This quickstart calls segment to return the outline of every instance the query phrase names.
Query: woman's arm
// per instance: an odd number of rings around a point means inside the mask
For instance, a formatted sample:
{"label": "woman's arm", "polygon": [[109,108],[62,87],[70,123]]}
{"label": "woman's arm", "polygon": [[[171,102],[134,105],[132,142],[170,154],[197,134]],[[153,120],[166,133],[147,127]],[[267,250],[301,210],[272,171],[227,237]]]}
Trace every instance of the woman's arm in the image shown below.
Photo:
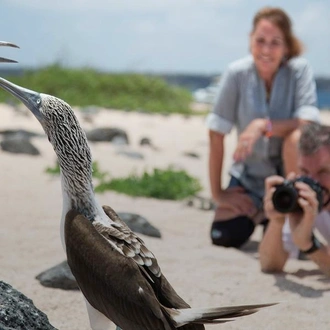
{"label": "woman's arm", "polygon": [[210,130],[209,133],[210,146],[209,157],[209,176],[212,198],[213,196],[214,201],[218,203],[220,195],[222,188],[222,171],[224,151],[224,134],[223,134]]}
{"label": "woman's arm", "polygon": [[[297,171],[296,161],[297,157],[296,156],[297,153],[293,154],[296,150],[296,144],[298,140],[300,131],[299,127],[307,122],[307,121],[299,119],[271,120],[267,118],[256,118],[249,123],[242,133],[238,136],[238,142],[233,157],[235,161],[243,161],[248,155],[252,153],[254,145],[259,138],[264,135],[267,136],[275,136],[284,138],[284,145],[287,139],[288,140],[287,147],[289,156],[293,155],[288,162],[290,165],[285,167],[293,171]],[[286,150],[284,150],[284,159],[286,159]]]}
{"label": "woman's arm", "polygon": [[224,135],[220,133],[210,130],[209,134],[210,136],[209,172],[209,176],[212,196],[218,207],[216,214],[218,220],[223,219],[229,219],[241,214],[245,214],[252,217],[256,212],[255,206],[243,187],[238,186],[222,189],[222,173],[224,153]]}
{"label": "woman's arm", "polygon": [[272,135],[285,138],[286,137],[301,126],[302,125],[308,122],[308,121],[302,119],[296,118],[292,118],[294,119],[278,120],[271,120],[272,131]]}

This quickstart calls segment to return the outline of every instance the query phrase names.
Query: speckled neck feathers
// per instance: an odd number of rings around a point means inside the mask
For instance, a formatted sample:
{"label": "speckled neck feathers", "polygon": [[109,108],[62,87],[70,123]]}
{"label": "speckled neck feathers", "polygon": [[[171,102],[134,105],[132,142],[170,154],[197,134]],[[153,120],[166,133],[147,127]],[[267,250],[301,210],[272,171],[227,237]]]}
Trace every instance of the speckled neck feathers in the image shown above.
{"label": "speckled neck feathers", "polygon": [[97,213],[97,208],[94,196],[92,181],[92,161],[90,149],[88,145],[85,133],[80,126],[78,121],[71,107],[63,101],[54,97],[48,96],[43,98],[42,104],[44,120],[40,120],[45,131],[57,155],[59,164],[61,169],[63,195],[64,197],[64,204],[68,210],[74,209],[81,213],[88,219],[93,221]]}

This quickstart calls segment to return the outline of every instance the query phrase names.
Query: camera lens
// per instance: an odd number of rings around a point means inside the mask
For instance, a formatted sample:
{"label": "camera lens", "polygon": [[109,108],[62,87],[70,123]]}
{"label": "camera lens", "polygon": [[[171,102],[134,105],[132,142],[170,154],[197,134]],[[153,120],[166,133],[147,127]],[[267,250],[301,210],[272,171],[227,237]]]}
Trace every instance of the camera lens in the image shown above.
{"label": "camera lens", "polygon": [[316,194],[319,205],[318,209],[320,212],[324,204],[323,199],[324,192],[326,189],[321,186],[318,182],[309,177],[305,176],[301,176],[294,180],[293,181],[285,180],[283,184],[276,186],[272,199],[274,207],[278,212],[285,213],[293,212],[302,211],[302,210],[298,203],[299,194],[295,186],[295,182],[303,182],[309,186]]}
{"label": "camera lens", "polygon": [[274,193],[272,197],[273,204],[275,209],[280,212],[282,213],[286,213],[298,211],[300,208],[297,201],[298,199],[298,194],[297,190],[292,186],[294,185],[281,185],[279,186],[278,186]]}

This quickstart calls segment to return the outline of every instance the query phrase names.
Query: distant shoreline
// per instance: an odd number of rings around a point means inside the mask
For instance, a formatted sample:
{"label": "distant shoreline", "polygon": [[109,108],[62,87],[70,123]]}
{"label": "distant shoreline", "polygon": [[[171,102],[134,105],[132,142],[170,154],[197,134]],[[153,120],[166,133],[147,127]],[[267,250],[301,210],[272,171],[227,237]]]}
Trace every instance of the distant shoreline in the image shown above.
{"label": "distant shoreline", "polygon": [[[222,75],[219,73],[210,74],[194,73],[159,73],[137,72],[138,74],[161,77],[170,85],[175,85],[186,88],[191,92],[208,87],[214,82],[215,78]],[[318,106],[322,111],[330,109],[330,77],[319,76],[315,76],[316,86],[317,86]],[[32,68],[8,67],[4,68],[0,68],[0,76],[5,78],[11,76],[22,76],[25,70],[37,70],[37,68]],[[119,72],[113,72],[117,74],[121,72]],[[125,74],[128,72],[123,72],[121,73]]]}

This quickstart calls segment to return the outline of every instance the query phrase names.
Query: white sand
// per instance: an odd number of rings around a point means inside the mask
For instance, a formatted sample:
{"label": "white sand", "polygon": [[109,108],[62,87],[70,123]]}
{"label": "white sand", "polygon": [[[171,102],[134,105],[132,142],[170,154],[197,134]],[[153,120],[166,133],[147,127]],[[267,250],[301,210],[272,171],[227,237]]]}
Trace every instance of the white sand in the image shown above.
{"label": "white sand", "polygon": [[[155,254],[165,275],[180,294],[193,306],[216,306],[238,304],[281,302],[280,304],[243,319],[220,326],[207,326],[208,329],[330,329],[330,281],[320,274],[313,262],[290,260],[283,275],[268,275],[260,272],[258,259],[257,246],[261,234],[258,228],[244,251],[215,247],[210,244],[209,229],[212,219],[212,211],[203,211],[186,206],[184,202],[161,201],[143,198],[134,198],[110,192],[98,196],[102,204],[108,204],[118,211],[136,212],[144,216],[162,231],[163,239],[158,239],[142,236],[148,246]],[[40,285],[35,276],[44,270],[64,260],[65,256],[60,242],[59,229],[62,202],[60,180],[48,176],[44,171],[47,166],[53,166],[56,158],[52,149],[46,138],[37,138],[32,140],[42,153],[40,157],[16,155],[0,151],[0,176],[1,188],[0,207],[2,216],[0,231],[0,279],[12,285],[33,300],[36,306],[47,314],[51,323],[60,330],[89,330],[88,319],[81,293],[47,288]],[[208,139],[203,117],[186,118],[176,115],[168,116],[139,114],[114,111],[103,111],[96,115],[93,125],[81,120],[84,128],[107,126],[121,127],[128,132],[131,143],[127,150],[142,152],[145,160],[135,160],[116,154],[118,147],[105,143],[91,145],[93,156],[99,163],[101,170],[108,171],[115,177],[129,174],[133,170],[139,171],[156,167],[164,168],[171,164],[183,168],[200,179],[204,187],[203,195],[209,197],[209,190],[207,169]],[[0,129],[21,128],[42,132],[40,125],[32,115],[22,116],[8,106],[2,105]],[[158,151],[138,146],[141,137],[150,137]],[[227,169],[230,162],[230,154],[233,150],[235,138],[233,134],[227,139]],[[193,151],[200,155],[199,159],[183,156],[184,151]],[[330,123],[329,113],[323,113],[324,121]]]}

